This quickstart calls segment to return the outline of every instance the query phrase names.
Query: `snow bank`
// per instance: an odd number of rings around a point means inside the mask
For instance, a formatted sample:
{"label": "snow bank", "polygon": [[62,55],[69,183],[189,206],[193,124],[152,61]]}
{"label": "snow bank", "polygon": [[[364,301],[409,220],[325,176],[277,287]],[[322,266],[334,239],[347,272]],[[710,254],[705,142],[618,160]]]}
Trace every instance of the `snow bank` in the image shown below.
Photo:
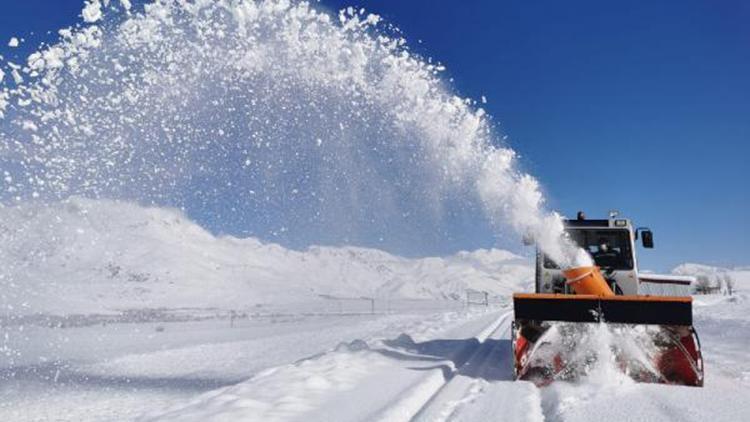
{"label": "snow bank", "polygon": [[[149,420],[158,421],[221,421],[225,420],[284,421],[299,419],[304,414],[306,420],[330,420],[334,418],[347,421],[358,407],[369,404],[356,402],[363,397],[352,397],[348,393],[366,378],[388,371],[392,372],[392,360],[375,351],[327,353],[316,359],[306,360],[297,364],[273,368],[257,375],[249,381],[201,396],[192,401],[169,410]],[[384,393],[377,385],[369,390],[369,400]],[[328,408],[321,409],[321,403],[329,404]],[[316,413],[329,413],[324,417]]]}

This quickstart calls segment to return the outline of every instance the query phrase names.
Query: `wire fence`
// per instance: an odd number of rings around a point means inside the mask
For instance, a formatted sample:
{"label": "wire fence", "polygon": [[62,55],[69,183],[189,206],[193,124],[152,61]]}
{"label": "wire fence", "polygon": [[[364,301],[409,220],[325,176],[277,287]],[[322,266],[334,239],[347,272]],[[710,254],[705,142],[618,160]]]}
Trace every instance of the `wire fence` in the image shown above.
{"label": "wire fence", "polygon": [[227,320],[230,328],[251,321],[268,321],[277,322],[298,320],[309,317],[329,317],[333,316],[348,317],[405,313],[422,313],[454,311],[475,307],[507,306],[510,302],[508,297],[493,295],[483,291],[471,290],[465,292],[464,297],[438,298],[415,298],[323,295],[300,302],[265,304],[255,304],[234,309],[206,308],[180,308],[172,309],[164,308],[123,310],[117,313],[108,314],[64,315],[34,314],[9,316],[0,315],[0,327],[22,326],[27,325],[54,328],[68,328],[98,325],[137,323],[182,322],[212,320]]}
{"label": "wire fence", "polygon": [[489,300],[489,293],[485,291],[467,290],[466,293],[466,306],[483,306],[488,307],[490,303]]}
{"label": "wire fence", "polygon": [[319,295],[317,300],[279,305],[257,305],[249,309],[229,311],[228,316],[231,326],[235,326],[239,321],[246,320],[268,319],[287,320],[298,317],[321,316],[350,316],[383,315],[399,313],[421,313],[451,311],[456,311],[473,307],[505,306],[510,302],[507,298],[493,295],[484,291],[471,290],[466,292],[463,299],[454,298],[422,299],[358,296]]}

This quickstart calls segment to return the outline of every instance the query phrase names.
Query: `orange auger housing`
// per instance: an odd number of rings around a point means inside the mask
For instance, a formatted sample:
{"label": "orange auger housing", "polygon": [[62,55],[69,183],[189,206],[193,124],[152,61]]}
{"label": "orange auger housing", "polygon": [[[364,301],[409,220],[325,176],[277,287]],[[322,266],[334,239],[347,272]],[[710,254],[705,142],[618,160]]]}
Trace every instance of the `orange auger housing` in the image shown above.
{"label": "orange auger housing", "polygon": [[583,295],[593,295],[603,297],[609,297],[616,296],[604,279],[598,267],[590,266],[592,267],[581,267],[564,270],[563,273],[566,279],[566,284],[572,287],[576,294]]}
{"label": "orange auger housing", "polygon": [[[539,385],[544,385],[558,379],[573,379],[585,372],[591,358],[587,356],[584,363],[573,361],[569,356],[575,356],[576,339],[562,337],[580,335],[584,327],[576,324],[610,324],[621,331],[637,325],[646,325],[649,341],[639,359],[632,360],[621,351],[614,350],[622,370],[638,381],[697,386],[703,386],[703,364],[698,337],[692,325],[692,297],[616,295],[597,267],[583,267],[563,270],[567,284],[575,294],[514,294],[515,319],[512,332],[513,338],[514,371],[516,379],[533,381]],[[554,323],[561,325],[554,330],[554,339],[547,335]],[[645,363],[642,355],[649,357]]]}

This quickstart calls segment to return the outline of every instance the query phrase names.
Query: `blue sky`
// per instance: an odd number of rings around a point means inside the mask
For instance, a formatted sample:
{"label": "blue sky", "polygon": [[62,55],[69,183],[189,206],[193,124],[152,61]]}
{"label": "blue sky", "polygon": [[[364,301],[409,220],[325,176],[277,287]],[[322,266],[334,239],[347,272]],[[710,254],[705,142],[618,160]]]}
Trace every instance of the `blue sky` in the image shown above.
{"label": "blue sky", "polygon": [[[615,208],[654,230],[657,249],[641,253],[641,266],[662,271],[687,260],[722,265],[750,265],[750,186],[750,42],[750,3],[738,1],[652,1],[648,2],[552,1],[482,1],[438,2],[426,0],[394,1],[328,1],[322,2],[333,9],[349,5],[363,6],[399,26],[416,51],[444,62],[459,94],[476,98],[485,95],[489,101],[485,108],[522,158],[525,168],[543,182],[553,207],[571,216],[580,208],[595,216]],[[22,57],[41,40],[55,39],[46,32],[76,23],[81,6],[80,0],[27,0],[4,4],[0,20],[0,53],[9,58]],[[4,47],[11,35],[29,39],[22,48],[14,50]]]}

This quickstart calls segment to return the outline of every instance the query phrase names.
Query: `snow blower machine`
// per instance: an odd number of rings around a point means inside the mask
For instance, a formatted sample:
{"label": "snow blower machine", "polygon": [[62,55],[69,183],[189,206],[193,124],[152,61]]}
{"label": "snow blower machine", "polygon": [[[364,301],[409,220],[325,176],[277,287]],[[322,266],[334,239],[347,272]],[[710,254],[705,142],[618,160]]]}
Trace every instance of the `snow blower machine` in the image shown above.
{"label": "snow blower machine", "polygon": [[561,269],[541,251],[537,251],[535,294],[516,293],[513,298],[515,315],[512,334],[515,379],[546,385],[556,380],[574,380],[590,372],[605,360],[609,360],[609,367],[637,381],[693,386],[703,386],[703,363],[699,340],[692,323],[692,298],[689,291],[693,278],[639,274],[635,254],[636,241],[640,237],[644,248],[653,248],[653,234],[648,228],[634,229],[629,220],[618,218],[618,212],[611,212],[609,219],[588,220],[581,212],[576,220],[565,220],[566,234],[593,258],[596,266]]}

